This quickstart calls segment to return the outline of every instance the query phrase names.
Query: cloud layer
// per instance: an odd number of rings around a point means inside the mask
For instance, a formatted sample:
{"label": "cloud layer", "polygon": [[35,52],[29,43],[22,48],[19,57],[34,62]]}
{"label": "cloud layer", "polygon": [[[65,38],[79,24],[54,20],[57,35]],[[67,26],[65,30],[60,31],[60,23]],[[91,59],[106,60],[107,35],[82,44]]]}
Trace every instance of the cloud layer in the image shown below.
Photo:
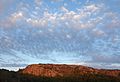
{"label": "cloud layer", "polygon": [[14,5],[11,7],[16,10],[9,12],[5,11],[9,14],[4,15],[4,19],[0,18],[0,57],[1,65],[10,63],[14,64],[15,63],[16,65],[20,64],[41,63],[39,62],[46,63],[61,63],[82,64],[96,67],[105,68],[118,68],[120,67],[119,63],[120,63],[119,59],[120,57],[120,31],[120,18],[119,11],[113,9],[114,5],[110,3],[111,2],[117,2],[110,0],[109,5],[106,1],[102,1],[94,2],[88,0],[84,2],[84,1],[73,0],[69,1],[59,0],[51,0],[50,2],[47,0],[35,0],[34,2],[30,1],[16,1],[18,0],[12,2],[18,6]]}

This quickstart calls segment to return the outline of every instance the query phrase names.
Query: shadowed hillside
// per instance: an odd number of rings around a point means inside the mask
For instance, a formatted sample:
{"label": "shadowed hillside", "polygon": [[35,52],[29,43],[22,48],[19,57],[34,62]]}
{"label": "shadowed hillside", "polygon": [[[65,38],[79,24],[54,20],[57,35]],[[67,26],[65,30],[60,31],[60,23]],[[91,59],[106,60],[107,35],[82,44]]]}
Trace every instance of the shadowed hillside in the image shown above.
{"label": "shadowed hillside", "polygon": [[71,65],[59,64],[61,65],[57,64],[33,64],[28,66],[24,69],[22,69],[17,72],[10,71],[1,69],[0,72],[0,82],[120,82],[120,70],[110,70],[96,69],[89,67],[82,66],[78,65]]}

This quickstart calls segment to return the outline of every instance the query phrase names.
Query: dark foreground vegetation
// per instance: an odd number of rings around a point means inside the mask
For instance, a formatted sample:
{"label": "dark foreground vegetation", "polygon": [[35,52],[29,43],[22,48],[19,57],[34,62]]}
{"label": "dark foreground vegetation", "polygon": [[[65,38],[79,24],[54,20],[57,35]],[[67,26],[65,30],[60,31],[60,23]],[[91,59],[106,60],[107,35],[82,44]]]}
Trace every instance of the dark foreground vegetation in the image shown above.
{"label": "dark foreground vegetation", "polygon": [[18,73],[19,72],[10,71],[2,69],[0,71],[0,82],[120,82],[120,78],[116,77],[107,76],[103,75],[93,74],[80,75],[79,77],[72,76],[66,77],[41,77],[29,75]]}

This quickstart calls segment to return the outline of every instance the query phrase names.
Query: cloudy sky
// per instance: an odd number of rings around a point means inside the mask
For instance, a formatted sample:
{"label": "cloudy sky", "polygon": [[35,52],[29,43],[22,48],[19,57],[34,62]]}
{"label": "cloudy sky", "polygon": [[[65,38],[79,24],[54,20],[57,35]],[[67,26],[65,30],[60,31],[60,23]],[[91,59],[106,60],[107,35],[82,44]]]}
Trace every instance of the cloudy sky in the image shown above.
{"label": "cloudy sky", "polygon": [[109,68],[116,69],[120,68],[120,13],[120,0],[0,0],[0,68],[3,67],[22,67],[28,65],[26,64],[39,63],[46,63],[73,64],[77,64],[89,66],[99,68]]}

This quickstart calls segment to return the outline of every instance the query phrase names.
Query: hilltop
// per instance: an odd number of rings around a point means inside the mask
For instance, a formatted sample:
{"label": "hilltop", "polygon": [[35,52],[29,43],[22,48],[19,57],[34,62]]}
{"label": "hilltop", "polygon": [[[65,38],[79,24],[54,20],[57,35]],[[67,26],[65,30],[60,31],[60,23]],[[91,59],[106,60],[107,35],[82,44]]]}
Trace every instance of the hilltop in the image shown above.
{"label": "hilltop", "polygon": [[28,65],[27,67],[16,72],[12,71],[10,71],[2,69],[0,71],[0,82],[120,82],[120,70],[111,70],[101,69],[97,69],[90,67],[79,65],[74,65],[58,64],[31,64],[33,65]]}

